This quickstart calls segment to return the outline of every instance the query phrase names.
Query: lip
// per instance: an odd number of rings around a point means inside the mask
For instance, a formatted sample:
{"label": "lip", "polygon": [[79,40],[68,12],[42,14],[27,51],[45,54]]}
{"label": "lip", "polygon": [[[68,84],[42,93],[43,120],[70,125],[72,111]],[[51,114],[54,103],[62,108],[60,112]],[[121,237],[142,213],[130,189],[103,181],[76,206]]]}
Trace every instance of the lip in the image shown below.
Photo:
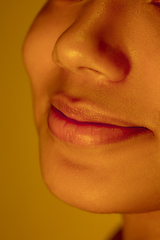
{"label": "lip", "polygon": [[115,125],[123,127],[137,127],[137,125],[136,124],[132,122],[132,123],[119,118],[120,117],[115,117],[115,114],[111,113],[111,111],[107,111],[107,109],[103,109],[105,110],[99,108],[95,105],[88,103],[87,104],[81,100],[79,101],[64,95],[59,95],[55,97],[54,97],[51,102],[52,106],[53,106],[65,115],[66,117],[70,118],[79,122],[83,122],[98,123]]}
{"label": "lip", "polygon": [[56,137],[62,141],[68,143],[78,146],[89,147],[107,144],[112,144],[123,141],[149,131],[148,129],[140,126],[136,126],[121,120],[102,114],[102,112],[96,112],[95,108],[92,110],[90,106],[84,107],[84,106],[80,108],[80,106],[73,108],[59,99],[54,102],[54,106],[52,105],[48,118],[48,125],[51,133]]}

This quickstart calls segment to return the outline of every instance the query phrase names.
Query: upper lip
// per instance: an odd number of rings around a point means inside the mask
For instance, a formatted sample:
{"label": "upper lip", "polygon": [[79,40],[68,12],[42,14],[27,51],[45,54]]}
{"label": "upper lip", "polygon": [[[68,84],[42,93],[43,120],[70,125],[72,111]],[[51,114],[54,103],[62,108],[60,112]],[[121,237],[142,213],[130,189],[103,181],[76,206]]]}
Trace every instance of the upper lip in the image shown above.
{"label": "upper lip", "polygon": [[74,102],[71,98],[64,96],[55,96],[52,100],[51,102],[52,106],[59,110],[61,112],[67,117],[74,120],[79,122],[96,123],[101,124],[114,125],[120,127],[143,127],[119,118],[115,116],[116,115],[106,110],[100,109],[96,106],[97,105],[83,103],[82,101],[76,102]]}

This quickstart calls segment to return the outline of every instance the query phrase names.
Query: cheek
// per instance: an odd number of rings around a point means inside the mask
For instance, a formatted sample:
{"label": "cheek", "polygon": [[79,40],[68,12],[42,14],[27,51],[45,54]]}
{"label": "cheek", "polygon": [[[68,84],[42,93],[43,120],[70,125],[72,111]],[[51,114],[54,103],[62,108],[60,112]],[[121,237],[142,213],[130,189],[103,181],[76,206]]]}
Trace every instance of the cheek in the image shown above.
{"label": "cheek", "polygon": [[51,90],[54,92],[54,88],[58,89],[58,81],[56,81],[58,72],[58,70],[52,60],[52,53],[55,43],[61,32],[54,30],[54,24],[51,30],[48,25],[40,24],[40,19],[38,18],[33,24],[25,40],[23,47],[23,60],[30,79],[32,91],[33,98],[34,112],[35,119],[37,127],[43,122],[43,118],[46,117],[46,112],[50,106],[49,101]]}
{"label": "cheek", "polygon": [[34,26],[30,31],[26,38],[23,49],[23,57],[25,65],[30,77],[33,84],[37,85],[37,87],[40,85],[42,80],[46,78],[46,75],[50,72],[53,67],[52,57],[52,53],[54,45],[52,40],[54,40],[54,38],[52,39],[51,40],[47,33],[48,32],[44,31],[42,32],[41,28],[39,29],[34,29]]}
{"label": "cheek", "polygon": [[57,40],[65,31],[68,28],[73,24],[80,12],[83,6],[67,6],[53,5],[50,0],[44,7],[39,14],[33,23],[28,34],[24,43],[23,50],[23,54],[24,62],[31,78],[34,80],[38,78],[43,74],[47,75],[54,66],[52,59],[52,54],[55,44]]}
{"label": "cheek", "polygon": [[[25,40],[23,47],[23,60],[31,82],[33,96],[34,110],[37,125],[39,125],[41,120],[39,118],[44,114],[42,113],[46,111],[45,101],[48,105],[50,94],[54,93],[54,88],[59,89],[59,81],[57,81],[57,76],[60,74],[59,69],[54,63],[52,59],[52,54],[55,44],[57,40],[61,35],[73,22],[76,16],[72,16],[70,12],[72,9],[68,12],[61,9],[60,7],[50,8],[49,4],[47,4],[37,17],[31,27]],[[66,19],[66,21],[63,20]]]}

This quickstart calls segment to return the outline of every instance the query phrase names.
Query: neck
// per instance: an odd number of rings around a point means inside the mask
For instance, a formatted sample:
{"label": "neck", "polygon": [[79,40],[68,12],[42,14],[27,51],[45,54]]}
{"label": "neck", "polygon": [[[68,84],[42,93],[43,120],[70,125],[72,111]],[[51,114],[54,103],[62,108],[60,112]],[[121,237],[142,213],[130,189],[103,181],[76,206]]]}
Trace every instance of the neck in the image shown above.
{"label": "neck", "polygon": [[123,215],[124,223],[123,231],[122,236],[123,234],[123,240],[143,240],[141,239],[150,240],[159,240],[160,238],[160,211],[156,211],[156,212],[145,213],[139,214],[125,214]]}

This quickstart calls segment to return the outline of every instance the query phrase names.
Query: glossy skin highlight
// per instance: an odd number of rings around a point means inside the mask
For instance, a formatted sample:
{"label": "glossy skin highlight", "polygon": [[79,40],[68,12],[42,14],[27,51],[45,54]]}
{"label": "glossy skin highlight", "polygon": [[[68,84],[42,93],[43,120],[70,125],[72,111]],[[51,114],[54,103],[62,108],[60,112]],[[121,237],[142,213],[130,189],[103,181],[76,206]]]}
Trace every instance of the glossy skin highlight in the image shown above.
{"label": "glossy skin highlight", "polygon": [[[24,62],[31,81],[32,88],[35,120],[39,136],[41,169],[45,183],[51,192],[60,199],[74,206],[91,212],[106,213],[139,213],[160,210],[160,78],[160,12],[158,7],[145,0],[105,0],[83,1],[49,0],[36,18],[26,38],[23,49]],[[134,126],[148,129],[147,133],[122,141],[111,143],[101,144],[95,147],[85,146],[75,146],[60,139],[51,132],[48,125],[48,118],[52,105],[52,99],[58,97],[67,99],[67,104],[76,109],[79,106],[94,106],[100,111],[126,122],[131,122]]]}

